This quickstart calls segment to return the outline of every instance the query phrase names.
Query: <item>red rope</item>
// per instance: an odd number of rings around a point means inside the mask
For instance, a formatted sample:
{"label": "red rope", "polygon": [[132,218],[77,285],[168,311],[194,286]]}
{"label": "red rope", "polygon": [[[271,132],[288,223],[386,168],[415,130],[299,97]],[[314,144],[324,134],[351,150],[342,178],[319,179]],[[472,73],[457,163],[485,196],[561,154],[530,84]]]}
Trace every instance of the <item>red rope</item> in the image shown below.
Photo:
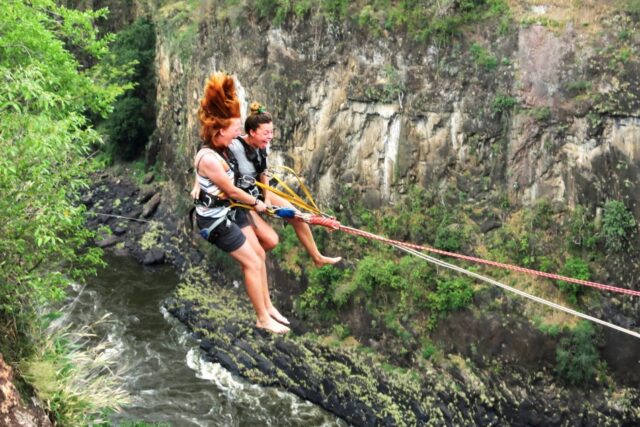
{"label": "red rope", "polygon": [[382,242],[428,252],[492,266],[533,275],[582,285],[592,287],[603,290],[636,296],[640,296],[640,291],[612,286],[598,283],[535,270],[521,267],[513,265],[445,251],[430,247],[390,239],[361,230],[346,226],[341,225],[340,222],[334,219],[313,215],[308,218],[308,223],[316,225],[321,225],[333,229],[340,230],[353,235],[364,237]]}

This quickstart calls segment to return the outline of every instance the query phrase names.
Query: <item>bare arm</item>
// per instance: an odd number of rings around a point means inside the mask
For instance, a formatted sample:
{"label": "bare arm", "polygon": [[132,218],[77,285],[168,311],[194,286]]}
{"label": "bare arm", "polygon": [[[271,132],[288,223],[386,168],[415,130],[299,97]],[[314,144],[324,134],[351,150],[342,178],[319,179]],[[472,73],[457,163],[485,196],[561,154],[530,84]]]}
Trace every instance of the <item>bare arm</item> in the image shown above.
{"label": "bare arm", "polygon": [[232,181],[227,175],[223,167],[222,163],[213,156],[204,156],[200,162],[199,168],[199,172],[203,175],[207,177],[221,189],[224,193],[229,198],[248,205],[255,206],[256,211],[263,212],[266,208],[266,204],[258,200],[243,190],[235,186]]}
{"label": "bare arm", "polygon": [[[267,205],[271,205],[270,198],[271,200],[271,194],[266,188],[262,188],[261,191],[262,191],[264,196],[265,202]],[[268,177],[265,173],[261,173],[258,178],[261,183],[266,186],[270,185],[269,184],[269,180]]]}
{"label": "bare arm", "polygon": [[200,191],[201,193],[201,188],[197,179],[194,179],[194,182],[193,187],[190,193],[193,199],[195,200],[199,199]]}

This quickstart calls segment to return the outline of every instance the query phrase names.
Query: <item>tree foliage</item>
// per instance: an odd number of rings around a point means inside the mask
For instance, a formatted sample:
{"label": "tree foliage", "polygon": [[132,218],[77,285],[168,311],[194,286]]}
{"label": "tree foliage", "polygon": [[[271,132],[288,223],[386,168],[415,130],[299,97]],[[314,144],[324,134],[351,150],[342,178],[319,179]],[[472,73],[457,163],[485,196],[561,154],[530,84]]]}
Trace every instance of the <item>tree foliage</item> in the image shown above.
{"label": "tree foliage", "polygon": [[3,338],[15,339],[24,325],[28,324],[35,307],[62,296],[70,280],[82,279],[101,262],[98,249],[84,249],[84,245],[92,236],[84,227],[84,206],[77,201],[78,190],[87,185],[87,178],[90,168],[89,149],[101,139],[87,119],[87,115],[106,116],[111,110],[113,102],[125,89],[122,85],[108,83],[116,71],[98,60],[108,52],[109,37],[99,38],[94,25],[95,20],[105,16],[106,10],[80,12],[60,6],[52,0],[10,0],[0,2],[0,77],[3,89],[0,93],[0,148],[3,154],[0,158],[0,254],[0,326]]}
{"label": "tree foliage", "polygon": [[130,74],[117,76],[116,81],[121,84],[134,86],[116,101],[114,110],[103,124],[109,142],[108,150],[113,157],[125,160],[133,160],[142,154],[149,138],[155,127],[155,81],[154,70],[155,48],[155,30],[153,22],[145,17],[136,21],[130,26],[118,33],[114,41],[109,61],[115,69],[125,69],[130,70]]}

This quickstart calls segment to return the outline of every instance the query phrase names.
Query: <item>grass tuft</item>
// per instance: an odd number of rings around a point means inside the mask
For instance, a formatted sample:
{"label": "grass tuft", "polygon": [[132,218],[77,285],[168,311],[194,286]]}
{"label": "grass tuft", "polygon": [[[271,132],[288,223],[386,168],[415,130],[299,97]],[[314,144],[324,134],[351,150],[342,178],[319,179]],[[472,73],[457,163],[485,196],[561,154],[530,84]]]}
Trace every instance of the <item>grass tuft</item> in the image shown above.
{"label": "grass tuft", "polygon": [[112,343],[104,340],[96,342],[96,336],[93,332],[98,325],[107,321],[107,314],[95,323],[81,326],[77,331],[69,331],[73,324],[62,327],[54,325],[43,331],[42,346],[28,359],[19,366],[23,376],[35,390],[37,395],[45,404],[47,409],[55,418],[59,425],[77,426],[105,422],[101,417],[110,412],[118,412],[122,406],[130,402],[130,397],[127,391],[123,388],[120,373],[125,369],[115,361],[118,354]]}

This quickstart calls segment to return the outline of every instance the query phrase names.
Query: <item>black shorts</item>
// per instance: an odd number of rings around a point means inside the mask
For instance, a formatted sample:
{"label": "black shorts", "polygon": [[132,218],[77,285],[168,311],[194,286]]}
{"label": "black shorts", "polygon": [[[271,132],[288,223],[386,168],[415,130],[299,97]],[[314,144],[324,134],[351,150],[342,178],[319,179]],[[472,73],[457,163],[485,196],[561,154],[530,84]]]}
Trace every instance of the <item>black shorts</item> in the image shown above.
{"label": "black shorts", "polygon": [[[246,238],[240,229],[239,225],[232,221],[224,221],[214,229],[209,235],[208,241],[228,253],[232,252],[240,248],[245,243]],[[199,229],[205,229],[212,225],[218,218],[209,218],[196,215],[196,222]]]}
{"label": "black shorts", "polygon": [[250,225],[249,213],[250,212],[243,208],[237,208],[230,216],[230,218],[234,223],[238,225],[239,228],[243,228]]}

